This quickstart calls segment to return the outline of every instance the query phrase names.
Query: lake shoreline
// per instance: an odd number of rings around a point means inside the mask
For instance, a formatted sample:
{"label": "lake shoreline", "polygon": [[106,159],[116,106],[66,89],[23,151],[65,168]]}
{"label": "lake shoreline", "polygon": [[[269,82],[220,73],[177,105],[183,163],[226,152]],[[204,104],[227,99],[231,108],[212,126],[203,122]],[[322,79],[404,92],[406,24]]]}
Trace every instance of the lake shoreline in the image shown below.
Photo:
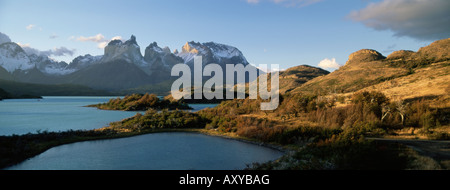
{"label": "lake shoreline", "polygon": [[281,145],[259,141],[255,139],[244,138],[231,133],[220,133],[216,131],[204,129],[200,129],[197,133],[199,133],[210,136],[223,138],[225,139],[234,140],[242,142],[256,145],[261,146],[266,148],[270,148],[279,151],[284,153],[282,154],[285,154],[291,151],[291,149]]}
{"label": "lake shoreline", "polygon": [[[220,134],[214,131],[199,128],[179,129],[181,128],[175,129],[176,128],[169,129],[156,129],[138,132],[123,132],[112,135],[107,133],[103,133],[102,135],[85,136],[81,135],[78,136],[76,135],[68,137],[63,137],[60,139],[44,141],[37,143],[36,149],[30,152],[24,153],[20,158],[12,159],[6,163],[1,163],[0,170],[4,170],[5,169],[21,163],[25,161],[41,154],[50,149],[58,146],[80,142],[103,140],[108,140],[132,137],[148,134],[155,133],[193,133],[222,138],[230,140],[235,140],[241,142],[255,145],[276,150],[280,152],[284,155],[289,151],[287,148],[277,145],[262,142],[255,140],[249,139],[245,139],[241,137],[224,134]],[[48,132],[44,131],[43,133],[33,134],[16,135],[4,136],[0,136],[0,141],[3,143],[5,138],[15,138],[18,140],[11,140],[15,143],[23,143],[24,140],[21,137],[25,138],[29,136],[33,136],[32,140],[33,139],[40,138],[39,136],[47,136],[51,134],[53,136],[64,136],[68,133],[77,132],[77,131],[53,132]],[[104,127],[104,128],[82,131],[78,131],[82,133],[91,133],[96,134],[100,131],[108,130],[109,127]]]}

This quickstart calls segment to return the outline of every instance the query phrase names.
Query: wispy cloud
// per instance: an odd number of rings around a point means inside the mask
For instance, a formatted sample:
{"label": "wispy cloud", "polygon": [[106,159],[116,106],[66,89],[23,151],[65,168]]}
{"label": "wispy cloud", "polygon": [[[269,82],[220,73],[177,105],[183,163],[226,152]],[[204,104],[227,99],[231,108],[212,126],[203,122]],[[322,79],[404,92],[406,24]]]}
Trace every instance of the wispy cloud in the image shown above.
{"label": "wispy cloud", "polygon": [[30,44],[28,43],[24,44],[20,43],[17,43],[18,45],[22,47],[22,48],[26,53],[30,55],[35,54],[37,55],[50,57],[51,56],[65,56],[70,55],[68,56],[73,56],[76,50],[77,49],[69,49],[65,47],[54,48],[49,50],[43,51],[41,51],[35,48],[30,47]]}
{"label": "wispy cloud", "polygon": [[87,37],[81,36],[77,38],[78,41],[82,41],[84,42],[89,41],[96,42],[100,42],[104,41],[104,37],[105,38],[101,33],[98,34],[94,36],[91,36]]}
{"label": "wispy cloud", "polygon": [[[122,37],[120,36],[116,36],[108,40],[109,39],[105,39],[105,37],[100,33],[94,36],[91,36],[87,37],[81,36],[76,39],[77,41],[88,42],[93,42],[97,43],[97,46],[99,49],[103,49],[110,41],[115,40],[122,40]],[[72,37],[71,39],[73,39]]]}
{"label": "wispy cloud", "polygon": [[261,1],[259,0],[246,0],[247,2],[248,3],[253,4],[257,4]]}
{"label": "wispy cloud", "polygon": [[337,63],[335,58],[330,59],[326,58],[322,60],[321,60],[318,65],[320,67],[324,69],[339,69],[337,68],[341,67],[341,65]]}
{"label": "wispy cloud", "polygon": [[252,4],[256,4],[266,1],[264,2],[269,2],[273,3],[287,7],[304,7],[313,4],[323,1],[324,0],[246,0],[247,3]]}
{"label": "wispy cloud", "polygon": [[363,9],[357,11],[353,11],[349,16],[349,18],[355,21],[363,23],[367,27],[377,30],[389,30],[393,32],[395,36],[406,36],[421,40],[433,40],[447,38],[450,36],[450,26],[449,22],[450,18],[450,0],[384,0],[376,3],[371,3]]}
{"label": "wispy cloud", "polygon": [[30,24],[25,27],[27,30],[31,30],[37,26],[33,24]]}

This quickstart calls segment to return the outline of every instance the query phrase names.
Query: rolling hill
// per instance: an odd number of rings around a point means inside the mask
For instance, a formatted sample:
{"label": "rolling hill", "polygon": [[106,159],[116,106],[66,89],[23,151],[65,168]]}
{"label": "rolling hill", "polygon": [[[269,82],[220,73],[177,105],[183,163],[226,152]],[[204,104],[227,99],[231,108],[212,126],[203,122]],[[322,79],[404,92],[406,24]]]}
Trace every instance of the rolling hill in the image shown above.
{"label": "rolling hill", "polygon": [[417,52],[401,50],[392,53],[386,57],[374,50],[364,49],[351,54],[346,64],[337,70],[329,74],[315,78],[293,89],[291,93],[311,93],[318,92],[324,95],[340,95],[347,96],[355,92],[366,91],[379,91],[385,93],[388,98],[399,100],[411,99],[423,97],[439,97],[448,98],[450,91],[450,38],[437,41],[427,46],[422,48]]}

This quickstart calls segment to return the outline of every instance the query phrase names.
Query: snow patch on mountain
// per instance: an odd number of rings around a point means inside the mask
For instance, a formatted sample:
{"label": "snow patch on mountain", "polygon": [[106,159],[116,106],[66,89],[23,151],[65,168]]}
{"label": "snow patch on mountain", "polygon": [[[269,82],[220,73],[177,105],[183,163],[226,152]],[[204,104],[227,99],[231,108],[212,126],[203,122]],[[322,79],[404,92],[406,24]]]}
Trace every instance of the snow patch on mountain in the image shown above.
{"label": "snow patch on mountain", "polygon": [[38,70],[45,74],[52,75],[64,75],[72,73],[76,71],[76,69],[68,69],[68,64],[65,62],[59,62],[48,57],[47,56],[32,54],[33,55],[29,55],[30,60],[35,66]]}
{"label": "snow patch on mountain", "polygon": [[9,42],[5,43],[0,44],[0,66],[1,66],[9,72],[12,73],[17,70],[28,70],[34,68],[35,66],[30,60],[28,56],[23,50],[20,46],[15,43]]}
{"label": "snow patch on mountain", "polygon": [[224,59],[234,59],[239,61],[235,63],[240,63],[245,65],[249,64],[246,59],[240,50],[232,46],[222,44],[213,42],[201,43],[192,42],[188,42],[182,47],[182,51],[176,54],[178,56],[182,58],[187,63],[192,62],[195,56],[211,57],[215,62],[220,64]]}
{"label": "snow patch on mountain", "polygon": [[75,71],[83,69],[91,65],[99,63],[102,57],[104,56],[100,55],[96,56],[89,55],[91,54],[87,54],[83,56],[79,56],[72,60],[72,62],[68,65],[66,69],[71,70],[75,70]]}

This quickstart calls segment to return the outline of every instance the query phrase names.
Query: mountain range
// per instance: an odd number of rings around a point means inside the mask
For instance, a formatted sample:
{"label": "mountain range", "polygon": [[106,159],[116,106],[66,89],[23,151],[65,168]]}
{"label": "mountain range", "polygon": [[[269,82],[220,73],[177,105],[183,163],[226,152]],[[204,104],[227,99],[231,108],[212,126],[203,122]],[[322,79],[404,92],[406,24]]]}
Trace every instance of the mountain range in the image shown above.
{"label": "mountain range", "polygon": [[89,54],[77,57],[69,63],[56,61],[44,55],[39,55],[28,53],[20,46],[16,43],[9,41],[0,44],[0,80],[4,80],[27,83],[46,84],[56,85],[57,84],[63,84],[80,85],[99,90],[114,91],[124,91],[131,89],[147,88],[159,84],[168,84],[176,78],[171,77],[171,68],[176,64],[182,63],[186,64],[192,68],[194,56],[203,56],[203,66],[210,63],[215,63],[221,66],[225,72],[225,64],[242,64],[245,66],[250,65],[240,50],[231,46],[213,42],[201,43],[192,41],[187,43],[182,47],[181,52],[176,51],[172,52],[168,47],[161,48],[155,41],[145,48],[145,54],[142,55],[138,44],[134,35],[132,35],[129,40],[124,41],[118,40],[111,40],[104,49],[104,55],[93,56]]}

